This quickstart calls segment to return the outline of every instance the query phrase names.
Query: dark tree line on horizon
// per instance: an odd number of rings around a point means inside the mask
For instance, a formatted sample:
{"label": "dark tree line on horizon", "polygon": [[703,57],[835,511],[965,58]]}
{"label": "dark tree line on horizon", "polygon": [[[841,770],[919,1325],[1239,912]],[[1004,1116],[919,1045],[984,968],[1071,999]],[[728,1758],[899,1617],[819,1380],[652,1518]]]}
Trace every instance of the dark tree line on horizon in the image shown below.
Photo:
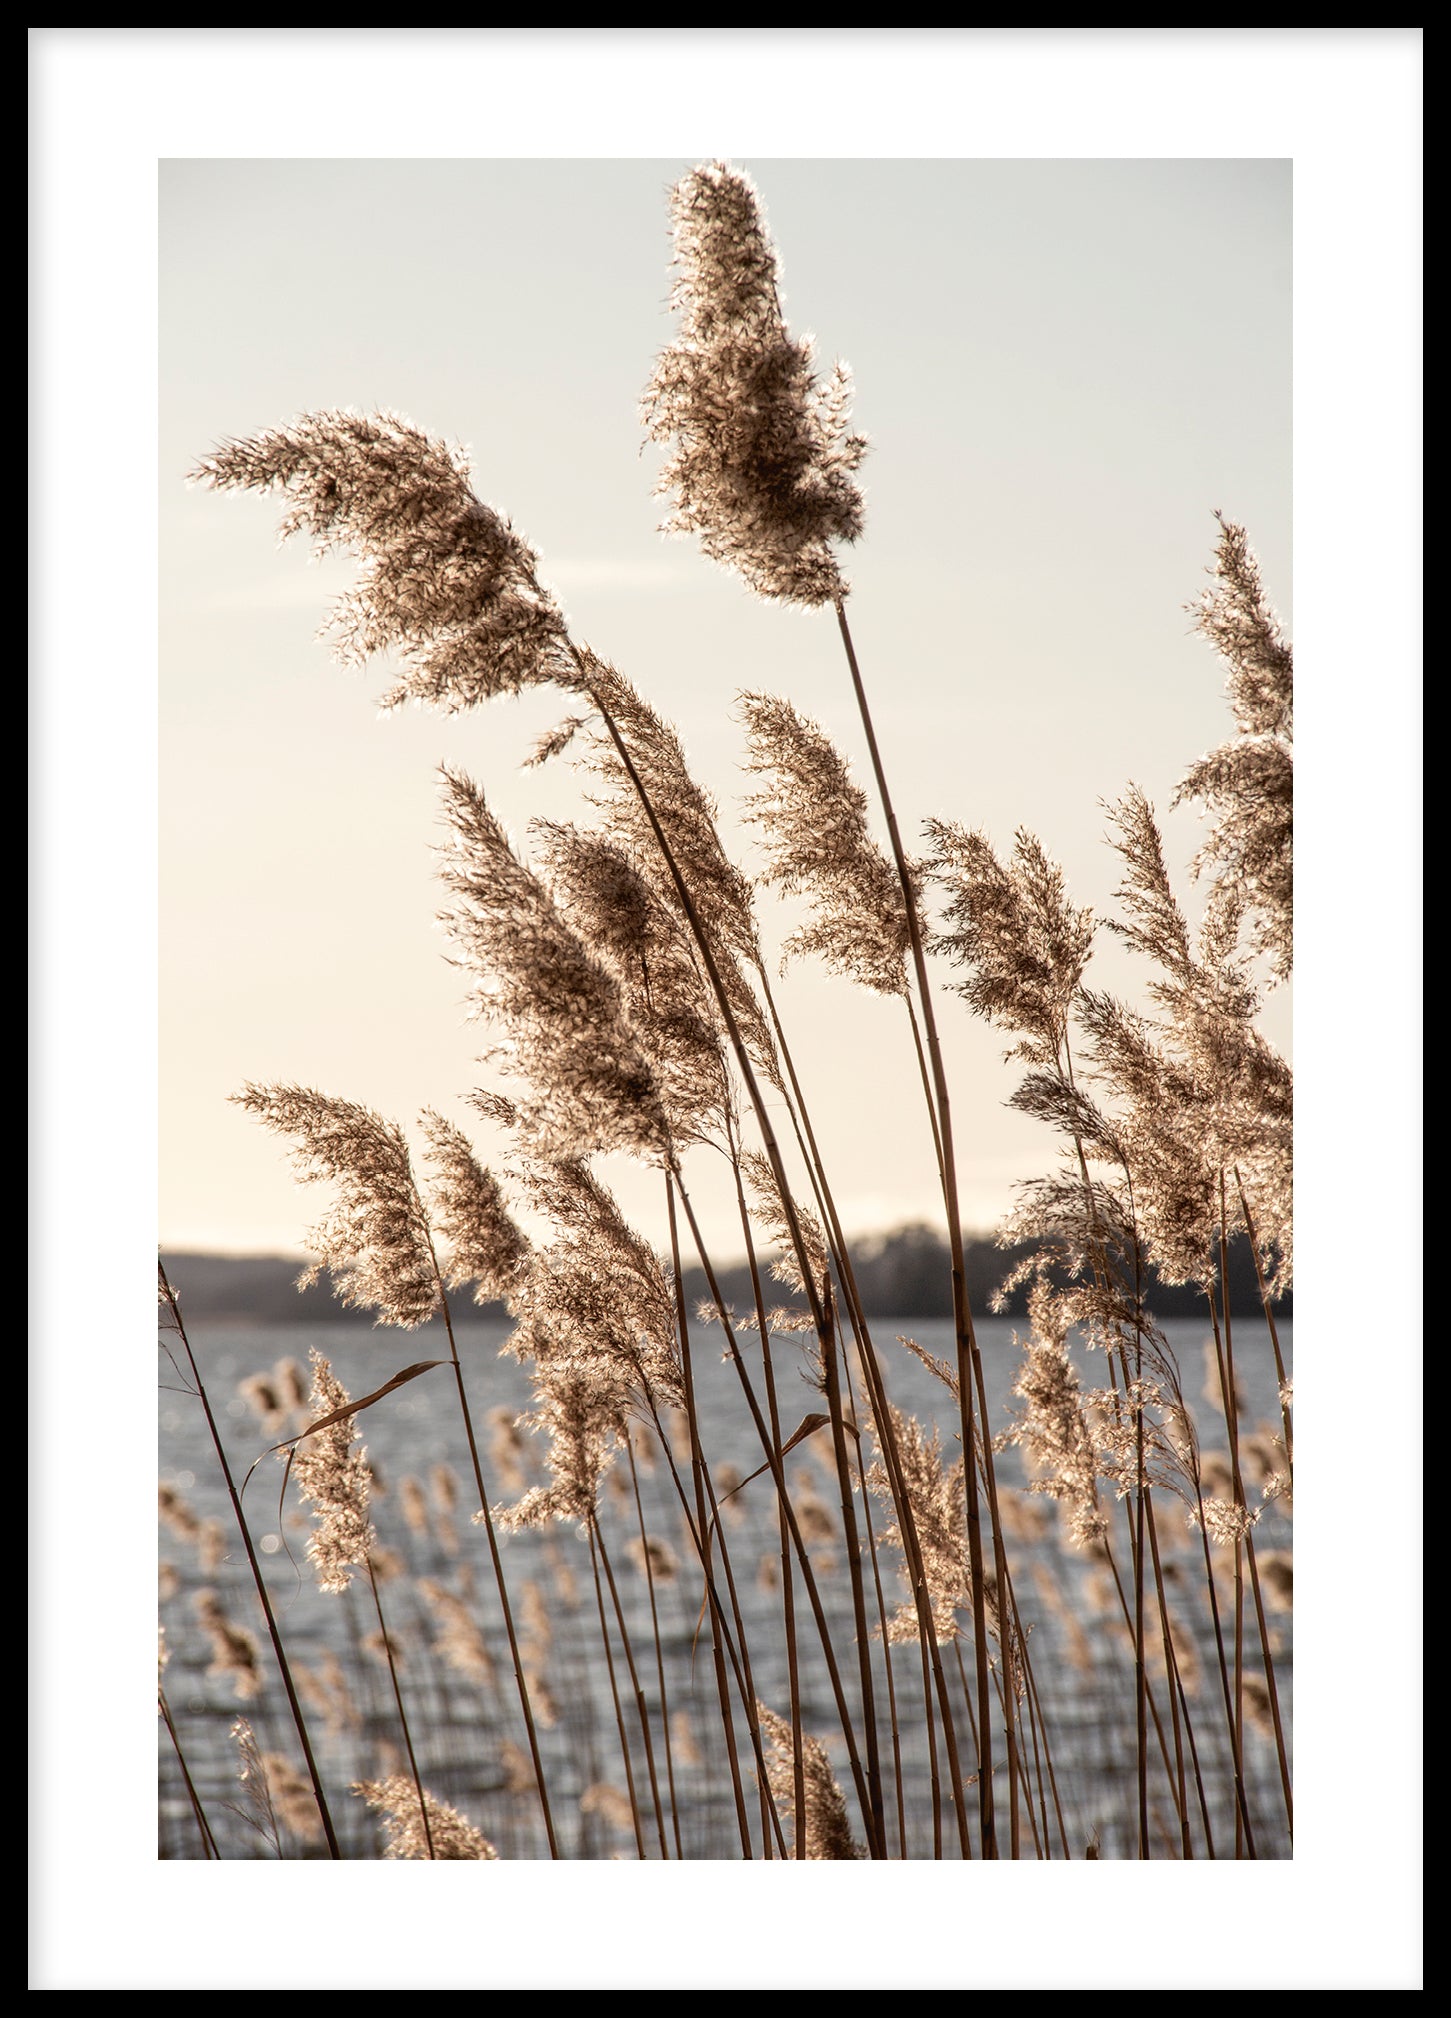
{"label": "dark tree line on horizon", "polygon": [[[163,1256],[167,1271],[195,1321],[266,1325],[332,1322],[372,1322],[345,1308],[329,1292],[327,1277],[307,1291],[297,1291],[300,1263],[287,1257],[175,1252]],[[928,1224],[911,1224],[861,1242],[854,1252],[855,1272],[866,1312],[875,1317],[952,1318],[947,1240]],[[1030,1251],[1028,1244],[1003,1247],[979,1235],[965,1241],[967,1292],[972,1310],[986,1316],[1001,1282]],[[1242,1234],[1229,1243],[1229,1305],[1233,1315],[1251,1319],[1263,1316],[1252,1253]],[[1151,1278],[1145,1299],[1156,1318],[1197,1318],[1205,1313],[1203,1297],[1192,1285],[1168,1285]],[[749,1270],[743,1261],[717,1270],[724,1297],[744,1313],[752,1308]],[[691,1309],[708,1294],[705,1277],[698,1268],[685,1272],[686,1303]],[[1014,1318],[1026,1315],[1026,1291],[1020,1287],[1010,1295],[1003,1313]],[[499,1320],[506,1316],[502,1304],[487,1304],[482,1314]],[[1293,1317],[1293,1292],[1284,1297],[1278,1309],[1286,1318]],[[791,1307],[803,1301],[781,1289],[774,1300]]]}

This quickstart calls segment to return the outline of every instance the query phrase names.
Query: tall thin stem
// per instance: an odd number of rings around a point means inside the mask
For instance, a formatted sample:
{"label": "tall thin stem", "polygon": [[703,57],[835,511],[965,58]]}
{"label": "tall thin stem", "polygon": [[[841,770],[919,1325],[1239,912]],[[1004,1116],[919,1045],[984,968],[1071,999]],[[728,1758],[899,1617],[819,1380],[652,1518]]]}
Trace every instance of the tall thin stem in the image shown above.
{"label": "tall thin stem", "polygon": [[772,1445],[769,1428],[763,1417],[734,1338],[729,1315],[690,1200],[676,1175],[676,1185],[728,1342],[729,1357],[734,1366],[785,1514],[820,1640],[868,1836],[868,1846],[873,1857],[882,1855],[882,1846],[873,1833],[871,1797],[819,1589],[786,1484],[780,1452]]}
{"label": "tall thin stem", "polygon": [[[941,1147],[941,1177],[949,1234],[960,1404],[964,1446],[964,1481],[973,1608],[980,1751],[979,1784],[983,1854],[987,1859],[998,1856],[993,1795],[991,1714],[984,1561],[977,1487],[978,1436],[973,1401],[975,1384],[985,1411],[985,1386],[966,1293],[965,1257],[959,1203],[949,1094],[926,967],[924,945],[913,880],[904,851],[842,598],[834,604],[902,891],[918,991],[932,1071],[936,1123]],[[1008,1569],[994,1496],[990,1491],[990,1510],[996,1570],[1001,1594],[1006,1601]],[[1014,1717],[1009,1693],[1004,1705],[1013,1819],[1016,1823],[1017,1760]],[[991,1439],[984,1434],[982,1444],[986,1474],[991,1482]]]}
{"label": "tall thin stem", "polygon": [[625,1773],[633,1826],[639,1859],[644,1862],[647,1856],[630,1752],[604,1607],[597,1542],[597,1523],[592,1517],[588,1525],[590,1556],[597,1601],[598,1618]]}
{"label": "tall thin stem", "polygon": [[429,1860],[436,1859],[428,1808],[416,1757],[410,1725],[402,1695],[391,1638],[386,1627],[372,1558],[370,1553],[364,1558],[378,1624],[381,1643],[389,1673],[405,1745],[419,1803],[420,1814]]}
{"label": "tall thin stem", "polygon": [[971,1853],[954,1714],[940,1652],[932,1625],[932,1605],[923,1554],[880,1364],[863,1308],[852,1261],[787,1039],[764,970],[759,977],[793,1095],[789,1108],[838,1270],[860,1356],[868,1403],[879,1441],[913,1595],[921,1656],[924,1714],[927,1725],[932,1774],[935,1854],[940,1854],[941,1815],[932,1701],[934,1689],[941,1716],[962,1856],[967,1860]]}
{"label": "tall thin stem", "polygon": [[177,1301],[162,1263],[158,1261],[159,1284],[188,1362],[249,1563],[305,1759],[331,1857],[341,1860],[341,1853],[277,1623],[207,1393],[188,1338]]}
{"label": "tall thin stem", "polygon": [[[806,1808],[804,1744],[801,1720],[800,1680],[789,1525],[782,1505],[777,1505],[784,1625],[786,1638],[792,1748],[793,1802],[793,1857],[800,1859],[804,1846]],[[770,1329],[738,1157],[731,1142],[731,1162],[763,1353],[763,1365],[772,1440],[778,1453],[784,1444],[770,1343]]]}
{"label": "tall thin stem", "polygon": [[[696,1501],[696,1522],[692,1531],[700,1557],[711,1617],[713,1657],[720,1708],[743,1856],[749,1860],[753,1855],[746,1811],[725,1667],[723,1644],[724,1619],[710,1564],[712,1529],[706,1506],[705,1465],[695,1404],[688,1316],[685,1308],[674,1182],[667,1173],[666,1184],[668,1216],[682,1362],[682,1372]],[[661,1437],[668,1453],[669,1446],[662,1428]]]}
{"label": "tall thin stem", "polygon": [[461,1410],[495,1582],[500,1600],[518,1695],[525,1725],[551,1859],[556,1861],[560,1856],[546,1784],[538,1735],[486,1488],[445,1286],[430,1233],[428,1239]]}
{"label": "tall thin stem", "polygon": [[221,1855],[192,1778],[167,1701],[164,1690],[158,1688],[159,1710],[171,1739],[191,1807],[202,1838],[204,1860],[219,1859]]}
{"label": "tall thin stem", "polygon": [[658,1686],[660,1691],[661,1725],[671,1809],[672,1832],[677,1860],[683,1858],[678,1799],[675,1778],[670,1727],[670,1714],[650,1543],[646,1529],[632,1435],[626,1445],[650,1609]]}

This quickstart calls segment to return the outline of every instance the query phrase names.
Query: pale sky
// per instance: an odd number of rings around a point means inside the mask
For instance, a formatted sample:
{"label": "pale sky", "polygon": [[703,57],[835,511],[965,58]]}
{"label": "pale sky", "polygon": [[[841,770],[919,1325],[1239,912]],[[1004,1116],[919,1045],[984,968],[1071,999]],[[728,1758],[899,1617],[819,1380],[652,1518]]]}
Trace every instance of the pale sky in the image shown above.
{"label": "pale sky", "polygon": [[[185,489],[184,470],[214,444],[322,406],[387,407],[472,449],[475,488],[535,545],[574,629],[680,726],[696,774],[719,798],[726,842],[759,867],[738,821],[741,743],[731,704],[742,687],[780,691],[829,730],[865,782],[865,753],[832,615],[768,606],[684,541],[664,541],[636,404],[657,352],[670,337],[667,191],[690,159],[636,161],[167,160],[161,171],[162,551],[161,1236],[164,1244],[295,1250],[321,1201],[295,1187],[282,1146],[226,1100],[246,1080],[300,1080],[410,1123],[429,1104],[463,1121],[483,1042],[436,927],[437,764],[461,765],[524,842],[530,817],[578,807],[570,771],[518,772],[536,733],[566,710],[548,691],[457,718],[377,712],[388,669],[344,674],[313,635],[352,566],[276,545],[276,501]],[[853,368],[856,424],[869,434],[865,538],[846,556],[857,645],[908,847],[930,814],[985,828],[1003,851],[1023,824],[1063,863],[1073,897],[1111,915],[1115,867],[1099,802],[1137,781],[1165,814],[1178,776],[1231,728],[1219,664],[1184,614],[1214,550],[1216,506],[1247,526],[1277,606],[1290,618],[1290,164],[1269,161],[788,161],[745,157],[779,251],[788,323]],[[942,1217],[901,1010],[801,963],[781,993],[849,1231]],[[1004,1107],[1015,1081],[1002,1037],[941,996],[967,1223],[989,1228],[1053,1153],[1045,1132]],[[615,1161],[606,1170],[629,1211],[655,1215],[659,1179]],[[1165,819],[1186,902],[1198,823],[1188,811]],[[1145,976],[1105,942],[1091,978],[1132,996]],[[762,893],[766,943],[782,940],[795,914]],[[1266,1027],[1285,1045],[1289,1004],[1278,994]],[[724,1195],[711,1237],[738,1246]]]}

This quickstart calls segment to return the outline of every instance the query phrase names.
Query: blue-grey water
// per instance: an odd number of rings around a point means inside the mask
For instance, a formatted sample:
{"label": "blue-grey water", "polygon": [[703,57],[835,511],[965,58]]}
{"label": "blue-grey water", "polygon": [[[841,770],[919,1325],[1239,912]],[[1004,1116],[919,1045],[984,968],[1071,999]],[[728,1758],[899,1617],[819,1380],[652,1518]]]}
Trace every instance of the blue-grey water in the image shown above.
{"label": "blue-grey water", "polygon": [[[377,1482],[371,1510],[383,1553],[405,1567],[379,1586],[423,1784],[468,1817],[507,1858],[546,1855],[536,1793],[519,1779],[524,1731],[497,1597],[451,1370],[444,1365],[395,1391],[358,1420]],[[380,1825],[350,1787],[405,1768],[388,1667],[367,1645],[378,1624],[364,1575],[343,1594],[319,1592],[305,1554],[311,1514],[266,1448],[275,1439],[237,1389],[242,1380],[319,1348],[353,1398],[377,1388],[410,1362],[448,1356],[440,1326],[405,1335],[352,1322],[293,1327],[193,1326],[190,1336],[238,1484],[260,1455],[244,1498],[285,1647],[306,1694],[308,1723],[344,1854],[379,1856]],[[246,1716],[262,1750],[302,1759],[242,1546],[200,1405],[162,1350],[160,1475],[204,1526],[198,1537],[161,1527],[164,1690],[184,1759],[223,1856],[319,1855],[280,1826],[275,1844],[249,1813],[231,1726]],[[1036,1829],[1057,1857],[1096,1841],[1103,1857],[1133,1855],[1136,1800],[1133,1655],[1110,1568],[1068,1544],[1051,1500],[1007,1492],[1009,1558],[1055,1773],[1033,1781]],[[643,1435],[638,1479],[647,1532],[682,1568],[654,1590],[664,1662],[664,1712],[629,1467],[618,1463],[605,1483],[603,1524],[645,1700],[673,1856],[669,1774],[686,1857],[739,1857],[741,1850],[700,1583],[677,1491]],[[563,1855],[636,1856],[634,1833],[591,1788],[627,1785],[587,1545],[572,1526],[500,1534],[506,1582],[549,1722],[539,1737]],[[1170,1492],[1154,1498],[1170,1601],[1200,1670],[1187,1702],[1216,1854],[1234,1854],[1235,1823],[1214,1638],[1198,1538]],[[758,1698],[785,1716],[789,1701],[773,1491],[763,1475],[726,1501],[723,1525]],[[858,1684],[850,1581],[845,1573],[829,1431],[817,1432],[787,1456],[787,1477],[822,1534],[811,1546],[821,1598],[855,1716]],[[762,1465],[762,1449],[717,1329],[695,1327],[693,1355],[705,1451],[718,1482]],[[491,1458],[492,1410],[516,1417],[531,1407],[527,1371],[502,1351],[507,1325],[465,1322],[457,1333],[493,1507],[515,1498]],[[872,1327],[894,1404],[939,1431],[946,1460],[957,1454],[956,1404],[934,1375],[896,1341],[900,1331],[943,1360],[954,1357],[950,1323],[878,1319]],[[893,1648],[909,1857],[933,1854],[930,1781],[916,1640]],[[1233,1334],[1250,1501],[1281,1417],[1265,1327],[1237,1320]],[[797,1578],[802,1722],[823,1742],[862,1835],[831,1685]],[[1246,1736],[1250,1818],[1260,1856],[1288,1854],[1275,1745],[1253,1723]],[[239,1699],[231,1675],[218,1672],[194,1602],[204,1589],[257,1640],[261,1692]],[[1204,1395],[1207,1324],[1181,1320],[1165,1326],[1211,1471],[1226,1435]],[[440,1584],[470,1607],[494,1667],[491,1679],[459,1671],[440,1650],[438,1618],[417,1580]],[[172,1740],[161,1726],[161,1855],[194,1859],[203,1849]],[[1008,1319],[978,1323],[994,1434],[1009,1427],[1020,1350]],[[823,1404],[805,1378],[799,1339],[772,1342],[785,1432]],[[1290,1710],[1291,1618],[1266,1576],[1267,1618],[1287,1738]],[[1151,1824],[1155,1855],[1179,1853],[1169,1782],[1155,1750]],[[640,1801],[651,1806],[639,1726],[613,1620],[609,1628]],[[1266,1504],[1254,1534],[1260,1561],[1281,1569],[1290,1551],[1290,1523],[1280,1503]],[[1214,1551],[1223,1634],[1233,1660],[1232,1550]],[[1127,1508],[1111,1506],[1113,1555],[1133,1601]],[[892,1753],[882,1649],[873,1643],[882,1750],[891,1783]],[[1150,1670],[1169,1758],[1176,1753],[1163,1667]],[[893,1551],[881,1551],[888,1612],[905,1600]],[[967,1752],[972,1753],[955,1648],[944,1647]],[[1259,1643],[1246,1583],[1245,1667],[1260,1675]],[[758,1855],[760,1822],[743,1734],[742,1767]],[[1108,1381],[1102,1356],[1079,1356],[1084,1385]],[[1002,1483],[1022,1484],[1018,1451],[997,1456]],[[740,1341],[764,1408],[758,1343]],[[900,1850],[895,1792],[888,1792],[888,1844]],[[1198,1798],[1192,1795],[1195,1856],[1206,1853]],[[541,1439],[530,1439],[530,1484],[539,1481]],[[879,1532],[891,1513],[873,1497],[869,1510]],[[676,1444],[687,1494],[690,1476],[683,1436]],[[944,1850],[958,1854],[949,1814]]]}

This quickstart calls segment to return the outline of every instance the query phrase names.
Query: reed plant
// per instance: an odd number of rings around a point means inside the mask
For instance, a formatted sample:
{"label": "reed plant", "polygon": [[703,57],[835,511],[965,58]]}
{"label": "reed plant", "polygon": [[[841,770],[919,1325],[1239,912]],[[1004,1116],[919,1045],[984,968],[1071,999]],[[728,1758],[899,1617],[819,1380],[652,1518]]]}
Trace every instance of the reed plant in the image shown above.
{"label": "reed plant", "polygon": [[[291,1658],[198,1362],[165,1274],[162,1296],[222,1472],[276,1669],[210,1586],[197,1620],[253,1716],[281,1683],[292,1731],[238,1737],[254,1836],[278,1855],[977,1858],[1161,1857],[1287,1855],[1292,1815],[1283,1629],[1289,1554],[1255,1549],[1257,1523],[1291,1504],[1291,1392],[1272,1313],[1290,1282],[1290,1075],[1256,1020],[1291,965],[1291,657],[1242,528],[1224,519],[1196,624],[1225,666],[1235,733],[1185,773],[1180,797],[1209,810],[1204,921],[1194,930],[1174,890],[1154,809],[1133,786],[1107,809],[1122,876],[1113,931],[1144,964],[1142,1000],[1126,1003],[1085,984],[1099,926],[1031,832],[1011,844],[938,816],[906,844],[850,626],[841,551],[866,530],[847,370],[824,374],[782,316],[778,258],[751,180],[720,161],[692,169],[671,193],[677,334],[653,365],[642,407],[675,530],[769,601],[832,611],[870,762],[872,799],[824,732],[783,695],[737,696],[759,875],[734,861],[677,733],[616,667],[572,633],[527,541],[472,489],[465,453],[396,413],[327,409],[214,449],[191,473],[208,487],[278,494],[283,528],[359,563],[329,622],[342,661],[391,660],[384,701],[463,714],[532,687],[556,693],[562,713],[532,761],[577,768],[579,818],[536,820],[522,846],[456,763],[440,767],[442,924],[496,1083],[463,1092],[469,1127],[425,1105],[413,1135],[363,1104],[297,1085],[247,1085],[237,1095],[329,1198],[307,1242],[342,1301],[400,1332],[431,1325],[445,1346],[354,1401],[317,1353],[310,1394],[280,1368],[250,1375],[242,1394],[289,1463],[284,1538],[314,1508],[305,1554],[334,1597],[365,1572],[376,1633],[347,1617],[352,1669]],[[805,911],[783,949],[899,1004],[942,1202],[953,1355],[875,1339],[767,955],[756,895],[776,888]],[[1056,1137],[1057,1166],[1023,1188],[1001,1238],[1025,1254],[1002,1288],[1027,1290],[1028,1323],[1012,1393],[992,1393],[968,1296],[959,1176],[974,1147],[948,1083],[941,1027],[961,1005],[1007,1034],[1022,1075],[1011,1101]],[[446,1492],[401,1474],[385,1540],[358,1419],[387,1463],[392,1410],[434,1378],[451,1383],[473,1522],[461,1536]],[[1276,1425],[1241,1420],[1227,1266],[1236,1235],[1250,1244],[1275,1357]],[[1193,1409],[1153,1284],[1194,1284],[1213,1334],[1219,1418]],[[751,1281],[747,1308],[731,1304],[693,1202],[696,1170],[728,1169]],[[505,1309],[529,1408],[493,1405],[459,1314],[466,1298]],[[171,1855],[237,1855],[189,1764],[186,1730],[161,1698],[192,1821]],[[631,1157],[656,1173],[658,1224],[629,1225],[598,1169],[603,1156]],[[726,1368],[751,1468],[742,1474],[701,1402],[702,1341]],[[941,1423],[902,1404],[905,1364],[943,1388]],[[162,1512],[184,1539],[201,1531],[174,1492]],[[683,1284],[693,1265],[710,1293],[692,1314]]]}

